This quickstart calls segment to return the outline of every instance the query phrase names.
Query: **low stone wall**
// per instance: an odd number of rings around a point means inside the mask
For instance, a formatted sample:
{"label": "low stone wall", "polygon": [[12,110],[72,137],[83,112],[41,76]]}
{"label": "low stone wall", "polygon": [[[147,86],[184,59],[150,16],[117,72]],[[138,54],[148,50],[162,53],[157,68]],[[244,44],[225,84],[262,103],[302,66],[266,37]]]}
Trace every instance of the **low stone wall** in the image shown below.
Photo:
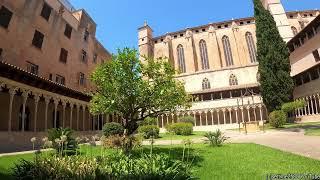
{"label": "low stone wall", "polygon": [[316,115],[310,115],[299,117],[301,119],[300,123],[309,122],[320,122],[320,114]]}
{"label": "low stone wall", "polygon": [[[36,148],[39,148],[42,144],[41,139],[47,136],[47,133],[45,132],[8,132],[0,131],[0,153],[5,153],[16,152],[32,150],[32,145],[31,141],[30,141],[32,137],[36,137],[37,139],[36,144]],[[90,137],[94,135],[102,133],[99,131],[85,131],[83,132],[75,132],[74,135],[75,137],[80,136],[85,136]]]}

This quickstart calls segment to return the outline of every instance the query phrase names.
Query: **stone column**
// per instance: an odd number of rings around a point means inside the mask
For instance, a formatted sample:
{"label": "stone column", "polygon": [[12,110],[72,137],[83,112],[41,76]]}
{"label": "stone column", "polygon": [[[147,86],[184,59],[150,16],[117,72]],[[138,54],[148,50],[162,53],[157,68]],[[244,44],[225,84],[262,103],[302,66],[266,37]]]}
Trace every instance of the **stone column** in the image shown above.
{"label": "stone column", "polygon": [[45,100],[45,132],[48,128],[48,108],[50,101],[51,98],[48,96],[44,96]]}
{"label": "stone column", "polygon": [[262,110],[262,105],[259,105],[260,117],[260,121],[264,121],[263,120],[262,117],[263,119]]}
{"label": "stone column", "polygon": [[205,111],[206,121],[206,126],[208,126],[208,118],[207,115],[208,117],[207,111]]}
{"label": "stone column", "polygon": [[76,130],[79,131],[79,117],[80,105],[78,104],[76,104],[77,112],[76,126]]}
{"label": "stone column", "polygon": [[[315,97],[315,101],[316,109],[316,114],[319,114],[317,102],[317,97],[319,100],[319,95],[318,93]],[[319,103],[319,105],[320,105],[320,104]]]}
{"label": "stone column", "polygon": [[232,124],[232,116],[231,112],[232,114],[232,109],[230,108],[228,109],[229,113],[230,124]]}
{"label": "stone column", "polygon": [[172,112],[171,116],[172,118],[171,123],[174,123],[174,114]]}
{"label": "stone column", "polygon": [[54,99],[54,128],[58,128],[57,125],[57,108],[59,103],[58,99]]}
{"label": "stone column", "polygon": [[257,121],[256,110],[256,106],[253,107],[254,113],[254,120]]}
{"label": "stone column", "polygon": [[62,105],[63,109],[62,116],[62,127],[65,128],[65,123],[66,119],[65,114],[66,110],[65,112],[66,108],[66,101],[62,100]]}
{"label": "stone column", "polygon": [[34,111],[34,132],[38,131],[37,130],[37,124],[38,110],[38,105],[40,98],[41,97],[37,94],[34,94],[34,106],[35,104]]}
{"label": "stone column", "polygon": [[249,122],[251,122],[250,111],[250,107],[247,107],[247,111],[248,117]]}
{"label": "stone column", "polygon": [[164,115],[162,113],[161,118],[161,123],[163,129],[164,127],[164,121],[163,117]]}
{"label": "stone column", "polygon": [[236,115],[236,123],[238,124],[239,123],[238,114],[238,109],[237,108],[235,109]]}
{"label": "stone column", "polygon": [[193,112],[195,124],[195,126],[197,126],[196,121],[196,112]]}
{"label": "stone column", "polygon": [[244,116],[243,107],[240,107],[242,118],[242,123],[244,123]]}
{"label": "stone column", "polygon": [[169,117],[168,119],[169,115],[170,114],[166,114],[166,121],[168,125],[169,123]]}
{"label": "stone column", "polygon": [[213,114],[213,110],[210,110],[211,115],[212,127],[214,125]]}
{"label": "stone column", "polygon": [[199,111],[200,122],[200,126],[202,126],[202,113],[203,112]]}
{"label": "stone column", "polygon": [[313,96],[310,96],[311,109],[311,113],[309,114],[315,114],[314,111],[314,105],[313,100]]}
{"label": "stone column", "polygon": [[11,132],[12,128],[12,109],[14,97],[16,93],[16,88],[14,87],[12,88],[10,88],[9,91],[10,96],[9,105],[9,110],[8,125],[8,131]]}
{"label": "stone column", "polygon": [[[86,110],[86,106],[84,105],[82,105],[83,113],[83,118],[82,127],[82,131],[85,131],[85,116],[86,118],[85,114]],[[99,130],[100,130],[100,129],[99,128]]]}
{"label": "stone column", "polygon": [[226,125],[226,114],[225,116],[226,109],[222,109],[223,113],[224,125]]}
{"label": "stone column", "polygon": [[306,115],[310,115],[310,110],[309,99],[310,98],[306,97],[307,107],[306,106],[307,111],[306,109]]}
{"label": "stone column", "polygon": [[72,130],[73,116],[73,112],[74,104],[70,102],[70,127]]}
{"label": "stone column", "polygon": [[220,125],[220,116],[219,113],[220,115],[220,110],[218,109],[217,108],[217,113],[218,125]]}
{"label": "stone column", "polygon": [[21,127],[22,127],[21,131],[24,132],[25,130],[25,117],[26,103],[29,95],[29,91],[24,91],[22,94],[23,101],[22,108],[22,116]]}

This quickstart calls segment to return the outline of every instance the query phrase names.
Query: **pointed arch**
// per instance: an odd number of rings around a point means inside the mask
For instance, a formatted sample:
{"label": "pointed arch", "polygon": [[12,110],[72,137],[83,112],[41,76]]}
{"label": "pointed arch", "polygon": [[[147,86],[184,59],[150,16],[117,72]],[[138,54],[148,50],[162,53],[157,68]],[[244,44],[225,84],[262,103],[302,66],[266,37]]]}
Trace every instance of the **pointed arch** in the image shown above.
{"label": "pointed arch", "polygon": [[222,40],[224,51],[225,58],[226,62],[226,66],[230,66],[234,65],[232,52],[229,39],[228,36],[224,35],[226,36],[223,36]]}
{"label": "pointed arch", "polygon": [[208,55],[206,43],[203,39],[201,41],[200,39],[199,46],[201,59],[202,69],[205,70],[209,69],[210,68],[209,65]]}
{"label": "pointed arch", "polygon": [[211,88],[210,81],[206,78],[204,78],[202,82],[202,88],[203,90],[210,89]]}
{"label": "pointed arch", "polygon": [[229,85],[232,86],[238,85],[238,81],[237,77],[233,74],[231,74],[229,78]]}
{"label": "pointed arch", "polygon": [[245,36],[246,38],[248,48],[250,57],[251,63],[253,63],[257,62],[257,53],[256,48],[253,37],[251,32],[247,32]]}
{"label": "pointed arch", "polygon": [[181,73],[185,73],[186,71],[185,58],[184,53],[184,49],[182,45],[180,43],[177,48],[177,56],[178,60],[179,70]]}
{"label": "pointed arch", "polygon": [[291,29],[293,33],[294,37],[297,33],[298,35],[298,31],[296,27],[292,26]]}

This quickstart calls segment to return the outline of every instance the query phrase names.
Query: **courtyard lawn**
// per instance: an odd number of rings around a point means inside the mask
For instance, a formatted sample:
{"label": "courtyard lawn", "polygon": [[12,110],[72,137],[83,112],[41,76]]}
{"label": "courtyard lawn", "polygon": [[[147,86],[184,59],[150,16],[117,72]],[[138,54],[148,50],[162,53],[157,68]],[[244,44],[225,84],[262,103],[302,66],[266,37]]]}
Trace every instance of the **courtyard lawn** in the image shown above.
{"label": "courtyard lawn", "polygon": [[[193,151],[191,151],[193,162],[194,176],[204,180],[209,179],[242,179],[246,180],[251,179],[266,179],[266,174],[291,173],[309,173],[320,174],[320,161],[269,148],[264,146],[253,144],[227,144],[218,148],[213,148],[206,144],[192,144]],[[33,158],[34,154],[21,155],[4,157],[0,157],[0,179],[9,179],[10,169],[18,162],[20,158],[24,158],[30,160]],[[170,153],[170,156],[175,159],[181,159],[182,155],[183,146],[179,145],[173,146],[157,146],[153,149],[155,153]],[[92,147],[84,146],[81,151],[89,155],[99,156],[101,153],[101,147]],[[144,146],[143,151],[147,153],[149,152],[149,146]],[[107,153],[113,153],[115,150],[107,150]]]}
{"label": "courtyard lawn", "polygon": [[167,133],[160,133],[160,135],[158,136],[160,136],[158,140],[179,140],[194,139],[200,138],[204,137],[205,132],[204,132],[198,131],[200,132],[193,132],[193,134],[188,136],[176,135],[171,135]]}

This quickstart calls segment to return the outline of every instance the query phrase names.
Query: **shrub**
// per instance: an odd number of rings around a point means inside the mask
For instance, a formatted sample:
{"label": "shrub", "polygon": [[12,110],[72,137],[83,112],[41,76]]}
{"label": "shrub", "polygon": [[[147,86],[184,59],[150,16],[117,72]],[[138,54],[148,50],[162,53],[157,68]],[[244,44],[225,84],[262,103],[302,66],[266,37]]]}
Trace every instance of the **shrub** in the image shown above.
{"label": "shrub", "polygon": [[56,151],[57,153],[62,154],[75,154],[77,147],[77,143],[73,136],[73,130],[69,128],[54,128],[48,130],[48,141],[52,142],[52,146]]}
{"label": "shrub", "polygon": [[184,116],[186,117],[181,117],[179,118],[179,122],[187,123],[191,123],[193,126],[195,124],[195,120],[194,117],[190,116]]}
{"label": "shrub", "polygon": [[157,123],[158,119],[156,118],[147,117],[141,124],[142,125],[157,125]]}
{"label": "shrub", "polygon": [[190,164],[178,160],[170,159],[169,155],[161,154],[157,154],[149,155],[143,154],[140,156],[133,156],[120,153],[116,153],[105,157],[100,157],[96,159],[88,157],[79,156],[67,157],[55,157],[55,156],[43,158],[29,162],[23,161],[18,164],[13,168],[14,176],[17,179],[105,179],[109,180],[118,179],[162,179],[166,180],[177,179],[191,179],[191,168]]}
{"label": "shrub", "polygon": [[282,110],[286,113],[288,113],[292,112],[297,109],[299,109],[305,107],[306,102],[303,100],[297,100],[297,101],[286,103],[282,105],[281,110]]}
{"label": "shrub", "polygon": [[110,148],[121,149],[125,152],[128,152],[134,148],[140,146],[142,142],[138,137],[132,136],[126,136],[112,135],[110,136],[102,139],[102,145],[105,147]]}
{"label": "shrub", "polygon": [[214,132],[208,132],[203,136],[207,138],[211,146],[218,146],[216,147],[222,146],[224,142],[229,138],[225,136],[224,136],[222,132],[219,129]]}
{"label": "shrub", "polygon": [[143,125],[145,126],[140,126],[138,129],[138,133],[142,134],[145,139],[149,139],[150,137],[157,138],[159,137],[159,131],[160,131],[159,127],[158,127],[155,125]]}
{"label": "shrub", "polygon": [[104,136],[108,137],[114,135],[122,135],[124,131],[124,129],[122,125],[118,123],[112,122],[111,123],[107,123],[103,126],[103,130]]}
{"label": "shrub", "polygon": [[271,126],[276,128],[283,127],[283,126],[286,122],[287,117],[285,112],[281,110],[278,110],[271,112],[269,116],[269,122]]}
{"label": "shrub", "polygon": [[178,123],[170,124],[166,126],[166,130],[169,132],[173,133],[177,135],[185,135],[183,136],[191,135],[193,132],[193,125],[190,123],[186,123],[180,122]]}

